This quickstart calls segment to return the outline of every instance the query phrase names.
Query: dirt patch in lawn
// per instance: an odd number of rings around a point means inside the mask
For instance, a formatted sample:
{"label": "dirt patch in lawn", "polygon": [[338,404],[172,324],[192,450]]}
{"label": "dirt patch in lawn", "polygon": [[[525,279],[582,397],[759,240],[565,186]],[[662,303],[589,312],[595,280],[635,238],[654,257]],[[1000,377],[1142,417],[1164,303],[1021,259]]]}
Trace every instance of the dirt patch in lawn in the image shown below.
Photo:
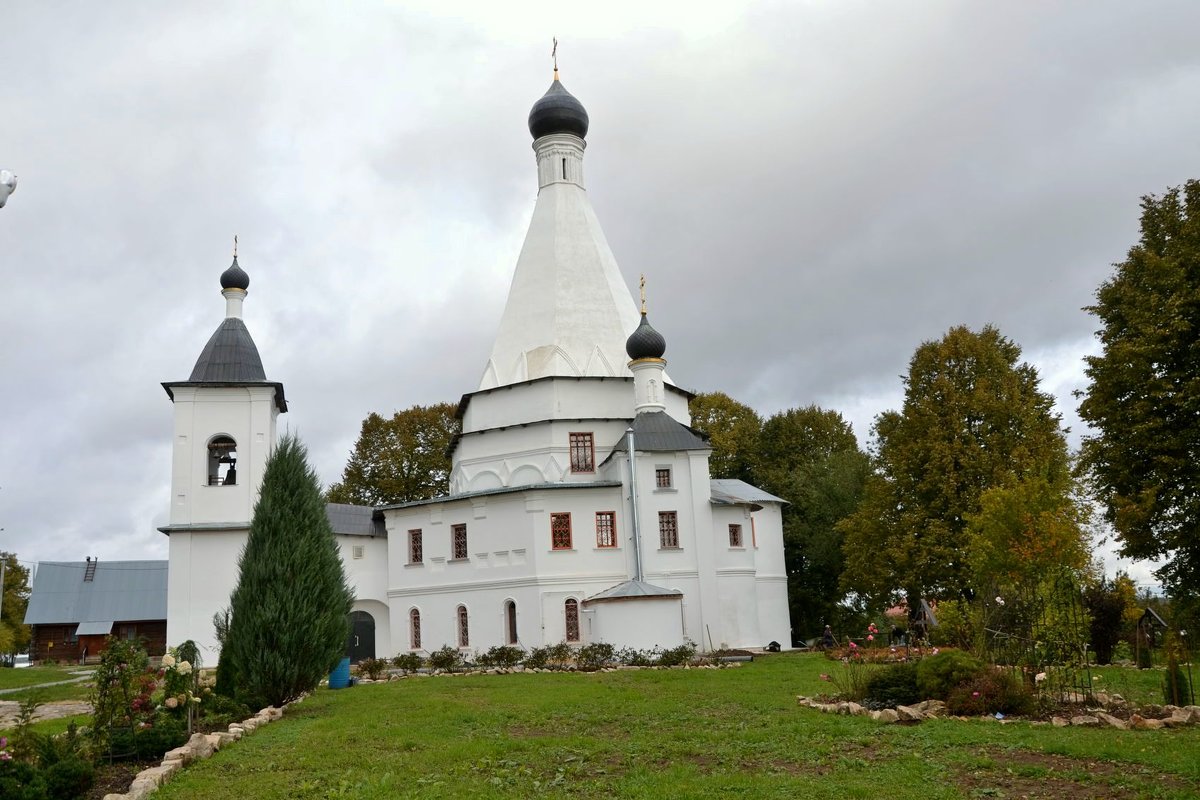
{"label": "dirt patch in lawn", "polygon": [[959,768],[954,777],[955,783],[967,791],[968,796],[1037,800],[1092,800],[1096,798],[1124,798],[1141,796],[1142,791],[1197,789],[1195,785],[1174,775],[1162,774],[1134,764],[1082,759],[1033,751],[986,748],[976,752],[986,760],[986,764]]}

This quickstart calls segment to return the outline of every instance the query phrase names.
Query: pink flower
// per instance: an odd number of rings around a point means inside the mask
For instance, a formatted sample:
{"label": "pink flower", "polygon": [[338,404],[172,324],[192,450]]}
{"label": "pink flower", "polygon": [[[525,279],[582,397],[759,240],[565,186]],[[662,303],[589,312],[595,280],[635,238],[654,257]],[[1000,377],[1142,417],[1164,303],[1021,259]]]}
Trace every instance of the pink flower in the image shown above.
{"label": "pink flower", "polygon": [[868,641],[872,641],[874,640],[874,636],[870,634],[869,634],[867,638]]}
{"label": "pink flower", "polygon": [[972,692],[972,697],[974,697],[976,698],[980,696],[980,692],[976,691]]}
{"label": "pink flower", "polygon": [[852,640],[849,644],[850,649],[857,649],[857,645]]}
{"label": "pink flower", "polygon": [[932,654],[935,655],[937,655],[939,653],[939,649],[936,647],[935,646],[932,650]]}

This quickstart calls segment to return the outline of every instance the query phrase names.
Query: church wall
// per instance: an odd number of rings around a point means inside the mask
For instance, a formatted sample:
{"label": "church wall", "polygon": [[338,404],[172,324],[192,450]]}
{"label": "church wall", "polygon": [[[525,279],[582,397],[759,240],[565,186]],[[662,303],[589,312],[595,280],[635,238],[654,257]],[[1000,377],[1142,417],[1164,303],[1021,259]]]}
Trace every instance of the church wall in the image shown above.
{"label": "church wall", "polygon": [[[608,422],[586,419],[581,421],[562,421],[528,425],[464,437],[458,445],[451,481],[453,492],[479,491],[500,486],[513,486],[565,482],[588,483],[603,479],[599,466],[609,454],[628,426],[628,421],[620,420]],[[593,471],[573,473],[570,469],[570,433],[593,433],[594,447]]]}
{"label": "church wall", "polygon": [[[274,445],[276,410],[274,402],[275,387],[191,387],[177,386],[172,389],[174,396],[174,442],[170,525],[248,522],[269,454]],[[234,485],[208,485],[208,442],[222,434],[232,437],[237,445],[237,479]]]}
{"label": "church wall", "polygon": [[[681,619],[682,611],[679,597],[611,601],[593,604],[588,610],[592,637],[594,641],[618,642],[624,646],[646,651],[656,647],[666,649],[683,644],[685,638]],[[699,636],[688,636],[699,645]]]}
{"label": "church wall", "polygon": [[783,537],[781,507],[774,503],[764,503],[762,509],[753,513],[754,533],[758,545],[755,551],[756,579],[758,602],[759,628],[764,641],[776,641],[786,648],[791,646],[791,631]]}
{"label": "church wall", "polygon": [[217,664],[218,652],[212,620],[213,614],[228,606],[238,578],[238,559],[248,531],[244,530],[199,532],[183,531],[170,533],[169,541],[167,641],[171,647],[191,638],[198,644],[205,666]]}
{"label": "church wall", "polygon": [[[381,537],[337,535],[339,550],[348,580],[354,591],[355,600],[354,609],[369,612],[376,621],[376,656],[389,657],[394,654],[391,641],[391,632],[387,599],[388,553],[387,538]],[[361,548],[361,557],[355,558],[356,548]]]}

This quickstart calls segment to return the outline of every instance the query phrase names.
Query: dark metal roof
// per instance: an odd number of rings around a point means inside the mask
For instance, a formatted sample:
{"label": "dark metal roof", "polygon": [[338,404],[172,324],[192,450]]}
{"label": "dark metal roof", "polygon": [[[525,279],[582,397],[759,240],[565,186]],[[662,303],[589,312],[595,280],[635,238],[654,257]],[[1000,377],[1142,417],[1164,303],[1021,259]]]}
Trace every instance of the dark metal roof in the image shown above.
{"label": "dark metal roof", "polygon": [[102,621],[134,621],[167,619],[167,581],[168,561],[97,561],[92,580],[84,581],[88,562],[41,562],[34,577],[24,622],[28,624],[63,624]]}
{"label": "dark metal roof", "polygon": [[240,289],[244,291],[249,287],[249,275],[238,265],[237,256],[234,255],[232,264],[228,269],[224,271],[220,277],[220,283],[223,289]]}
{"label": "dark metal roof", "polygon": [[535,140],[544,136],[557,133],[568,133],[585,138],[589,127],[589,118],[585,109],[578,99],[569,93],[556,77],[545,95],[533,105],[528,118],[529,130]]}
{"label": "dark metal roof", "polygon": [[656,359],[661,359],[665,353],[666,345],[665,338],[649,324],[646,313],[642,312],[640,325],[628,338],[626,344],[626,352],[630,359],[635,360],[651,358]]}
{"label": "dark metal roof", "polygon": [[375,508],[368,506],[361,506],[348,504],[328,503],[326,507],[326,513],[334,533],[342,535],[375,536],[386,536],[386,530],[382,519],[374,520]]}
{"label": "dark metal roof", "polygon": [[[666,452],[711,449],[711,445],[698,432],[680,423],[663,411],[639,413],[632,422],[634,432],[636,449],[649,452]],[[613,447],[613,453],[625,451],[627,438],[623,435]]]}
{"label": "dark metal roof", "polygon": [[599,602],[625,600],[675,598],[682,597],[682,591],[671,589],[667,589],[649,584],[643,581],[635,580],[628,580],[584,600],[584,605]]}
{"label": "dark metal roof", "polygon": [[190,382],[206,383],[211,382],[233,383],[254,382],[266,382],[266,376],[256,345],[242,320],[235,317],[228,317],[222,321],[203,349],[189,378]]}
{"label": "dark metal roof", "polygon": [[381,511],[457,501],[476,497],[530,491],[569,489],[588,489],[621,487],[621,481],[593,481],[588,482],[546,483],[495,488],[442,496],[433,498],[389,505],[379,506],[376,510]]}

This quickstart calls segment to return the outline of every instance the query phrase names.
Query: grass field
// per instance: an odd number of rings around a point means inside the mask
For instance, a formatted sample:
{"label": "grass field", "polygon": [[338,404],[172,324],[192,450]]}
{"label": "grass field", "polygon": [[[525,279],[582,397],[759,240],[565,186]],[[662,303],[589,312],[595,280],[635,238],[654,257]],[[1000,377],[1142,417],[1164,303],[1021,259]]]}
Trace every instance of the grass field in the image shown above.
{"label": "grass field", "polygon": [[864,718],[827,715],[796,707],[795,696],[829,689],[818,677],[830,664],[818,655],[785,654],[761,659],[738,669],[418,678],[335,691],[322,690],[290,709],[283,722],[270,725],[205,762],[189,768],[156,795],[162,800],[244,797],[279,798],[508,798],[512,797],[671,798],[724,796],[808,798],[855,797],[891,800],[988,797],[1112,797],[1191,798],[1200,796],[1200,729],[1141,732],[941,720],[908,727],[880,725]]}
{"label": "grass field", "polygon": [[0,690],[19,688],[23,688],[39,684],[51,683],[70,680],[79,677],[76,673],[86,670],[91,671],[92,668],[83,668],[76,666],[54,666],[50,667],[31,667],[19,669],[4,668],[0,670]]}

